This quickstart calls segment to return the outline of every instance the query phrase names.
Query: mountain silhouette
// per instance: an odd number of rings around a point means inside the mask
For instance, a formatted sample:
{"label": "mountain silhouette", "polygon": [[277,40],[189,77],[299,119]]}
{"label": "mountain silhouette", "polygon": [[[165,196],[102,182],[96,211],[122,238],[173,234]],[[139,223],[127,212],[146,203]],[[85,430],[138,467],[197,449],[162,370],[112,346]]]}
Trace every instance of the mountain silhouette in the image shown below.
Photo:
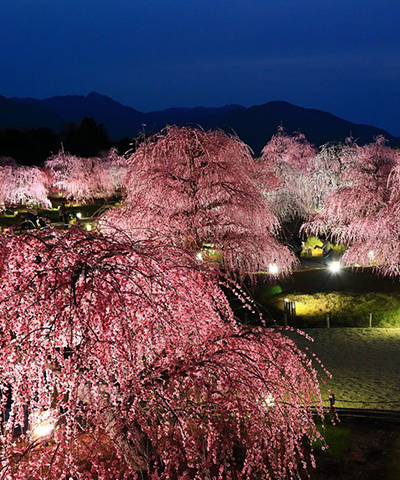
{"label": "mountain silhouette", "polygon": [[11,128],[32,128],[47,127],[55,131],[59,130],[65,121],[65,119],[56,112],[41,106],[40,103],[35,105],[28,102],[24,103],[18,103],[0,95],[0,129]]}
{"label": "mountain silhouette", "polygon": [[372,142],[377,135],[384,135],[393,147],[400,144],[400,139],[393,136],[385,130],[372,126],[360,124],[355,124],[324,111],[299,107],[283,101],[272,101],[265,104],[248,108],[243,110],[230,112],[222,118],[219,127],[227,131],[232,128],[242,140],[252,147],[255,152],[259,153],[268,140],[276,132],[278,125],[283,125],[286,130],[291,133],[297,131],[304,133],[308,140],[315,145],[319,146],[330,141],[342,141],[347,137],[352,136],[360,145]]}
{"label": "mountain silhouette", "polygon": [[86,117],[94,118],[98,122],[106,126],[111,137],[115,139],[127,136],[131,137],[136,136],[142,125],[144,114],[130,107],[127,107],[107,96],[92,92],[86,96],[78,95],[56,96],[42,100],[31,98],[12,98],[13,101],[20,104],[26,104],[43,107],[48,110],[62,117],[64,122],[72,122],[78,124]]}
{"label": "mountain silhouette", "polygon": [[107,96],[93,92],[85,96],[77,95],[57,96],[41,100],[32,98],[18,98],[6,99],[0,96],[0,128],[19,126],[29,128],[44,126],[55,129],[62,123],[72,122],[79,123],[86,117],[92,117],[98,122],[105,125],[112,139],[137,136],[140,132],[153,133],[170,124],[181,126],[186,125],[198,125],[206,129],[213,128],[221,128],[228,132],[234,132],[258,154],[274,133],[279,125],[283,125],[288,132],[300,131],[304,133],[309,141],[318,146],[330,141],[342,141],[351,134],[360,144],[370,143],[378,135],[384,135],[393,147],[400,145],[400,139],[393,136],[385,130],[372,126],[353,123],[321,110],[304,108],[282,101],[274,101],[247,108],[240,105],[228,105],[221,107],[170,108],[165,110],[145,113],[124,105]]}

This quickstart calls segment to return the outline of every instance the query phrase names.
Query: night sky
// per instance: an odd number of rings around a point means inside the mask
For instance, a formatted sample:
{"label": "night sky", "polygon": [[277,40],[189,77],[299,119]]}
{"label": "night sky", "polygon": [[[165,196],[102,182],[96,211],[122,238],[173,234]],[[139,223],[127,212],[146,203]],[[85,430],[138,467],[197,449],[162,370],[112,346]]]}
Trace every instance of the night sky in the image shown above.
{"label": "night sky", "polygon": [[97,91],[142,111],[148,111],[175,106],[214,106],[237,103],[247,106],[275,100],[285,100],[300,106],[323,109],[355,122],[372,124],[386,129],[396,135],[400,135],[400,0],[71,0],[0,0],[0,94],[9,97],[14,96],[43,98],[55,95],[82,94]]}

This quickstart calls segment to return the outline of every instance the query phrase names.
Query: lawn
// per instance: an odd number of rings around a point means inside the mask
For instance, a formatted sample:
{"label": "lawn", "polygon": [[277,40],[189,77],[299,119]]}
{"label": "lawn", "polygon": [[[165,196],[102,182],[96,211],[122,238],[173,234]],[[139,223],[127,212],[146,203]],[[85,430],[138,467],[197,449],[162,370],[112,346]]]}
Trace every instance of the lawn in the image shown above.
{"label": "lawn", "polygon": [[332,379],[328,378],[321,370],[321,388],[325,404],[328,405],[328,393],[329,389],[335,396],[337,407],[400,410],[400,328],[345,328],[315,329],[304,330],[315,340],[311,343],[296,334],[295,339],[301,348],[308,347],[311,353],[315,353],[325,367],[332,375]]}
{"label": "lawn", "polygon": [[326,315],[330,314],[331,326],[346,326],[363,327],[369,325],[369,318],[372,313],[372,325],[383,327],[396,326],[400,327],[400,283],[391,279],[377,277],[370,268],[343,268],[337,273],[333,273],[323,265],[321,258],[313,257],[302,260],[300,268],[286,278],[282,278],[274,284],[262,282],[262,277],[255,293],[255,299],[266,317],[275,319],[278,323],[282,322],[284,311],[284,299],[295,301],[296,309],[296,318],[288,320],[293,324],[302,328],[324,326]]}
{"label": "lawn", "polygon": [[[107,209],[114,205],[114,203],[107,204],[96,202],[96,203],[81,205],[82,204],[66,203],[66,208],[72,218],[77,218],[77,214],[79,213],[82,219],[86,221],[96,217]],[[28,214],[28,210],[24,207],[20,207],[14,210],[7,210],[0,213],[0,226],[5,227],[18,226],[22,217],[26,217]],[[62,203],[63,199],[57,198],[52,200],[53,209],[32,208],[31,210],[37,213],[37,215],[45,217],[54,225],[58,225],[61,221],[59,213],[59,208]]]}
{"label": "lawn", "polygon": [[324,327],[326,323],[326,315],[329,314],[331,326],[344,326],[365,327],[369,326],[370,313],[372,316],[372,325],[381,327],[400,326],[400,293],[370,292],[366,293],[348,292],[318,292],[313,294],[290,293],[275,295],[263,302],[263,306],[279,321],[283,318],[284,310],[284,300],[294,301],[296,306],[296,319],[288,322],[301,327]]}

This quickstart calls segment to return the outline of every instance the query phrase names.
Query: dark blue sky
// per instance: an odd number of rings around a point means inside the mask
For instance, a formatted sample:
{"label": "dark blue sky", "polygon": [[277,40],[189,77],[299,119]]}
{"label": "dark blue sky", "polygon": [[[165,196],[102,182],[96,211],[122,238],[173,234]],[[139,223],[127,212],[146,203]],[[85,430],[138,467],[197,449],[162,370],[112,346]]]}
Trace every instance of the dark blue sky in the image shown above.
{"label": "dark blue sky", "polygon": [[374,124],[400,136],[400,0],[79,0],[0,0],[0,94],[7,96],[29,96],[42,98],[62,94],[86,94],[93,90],[108,95],[123,103],[144,111],[166,108],[172,106],[215,106],[236,102],[248,106],[279,99],[303,106],[323,109],[356,122]]}

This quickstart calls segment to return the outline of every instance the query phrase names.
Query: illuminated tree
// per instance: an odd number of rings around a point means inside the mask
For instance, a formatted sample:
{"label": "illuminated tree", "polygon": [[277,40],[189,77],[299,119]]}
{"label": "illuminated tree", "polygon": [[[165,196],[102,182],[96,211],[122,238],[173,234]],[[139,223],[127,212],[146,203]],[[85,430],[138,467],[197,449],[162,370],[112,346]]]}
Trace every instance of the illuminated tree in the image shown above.
{"label": "illuminated tree", "polygon": [[128,160],[130,167],[126,185],[126,197],[120,208],[109,210],[100,222],[103,229],[108,225],[117,225],[137,238],[146,238],[161,234],[170,239],[174,245],[182,247],[196,255],[202,255],[202,250],[207,246],[221,253],[223,266],[229,271],[244,274],[267,268],[270,263],[277,263],[282,270],[289,269],[293,261],[290,252],[277,241],[276,236],[279,226],[278,221],[272,213],[254,179],[254,163],[249,148],[236,137],[229,136],[221,131],[206,132],[198,129],[169,127],[160,133],[151,137],[136,150]]}
{"label": "illuminated tree", "polygon": [[348,138],[346,143],[328,143],[321,146],[319,152],[312,160],[310,166],[310,179],[313,201],[313,210],[317,211],[321,208],[324,198],[339,188],[346,186],[349,182],[344,173],[346,169],[351,167],[354,163],[359,147],[354,143],[352,138]]}
{"label": "illuminated tree", "polygon": [[306,218],[313,209],[314,203],[314,189],[312,184],[311,167],[317,153],[316,149],[307,141],[305,136],[298,132],[291,136],[287,134],[283,127],[279,127],[277,132],[263,150],[260,158],[257,163],[257,176],[262,186],[263,191],[274,213],[283,221],[299,218]]}
{"label": "illuminated tree", "polygon": [[112,150],[101,157],[86,158],[80,157],[61,151],[56,155],[47,160],[45,166],[52,179],[52,186],[63,194],[69,200],[74,200],[80,202],[88,202],[98,199],[106,199],[115,196],[122,186],[126,170],[125,159],[117,155],[116,151]]}
{"label": "illuminated tree", "polygon": [[121,196],[125,189],[126,178],[128,170],[128,163],[126,157],[119,155],[115,149],[111,149],[110,151],[104,152],[100,155],[100,161],[98,164],[96,173],[99,179],[100,186],[100,191],[109,192],[109,196]]}
{"label": "illuminated tree", "polygon": [[[313,420],[312,405],[322,414],[316,373],[307,357],[284,334],[263,327],[251,328],[238,325],[225,296],[213,275],[176,249],[148,242],[133,243],[73,229],[65,232],[51,232],[1,238],[0,371],[4,409],[9,391],[12,395],[11,412],[0,444],[2,477],[15,480],[68,478],[105,480],[134,478],[140,472],[153,479],[222,478],[255,478],[286,479],[305,471],[310,460],[303,447],[319,435]],[[15,438],[15,427],[25,423],[28,414],[30,426],[27,436]]]}
{"label": "illuminated tree", "polygon": [[31,167],[19,165],[11,159],[2,157],[0,160],[0,210],[9,207],[13,207],[17,205],[35,205],[47,208],[51,207],[51,203],[47,196],[48,194],[47,186],[48,180],[45,173],[37,167]]}
{"label": "illuminated tree", "polygon": [[312,218],[311,222],[305,225],[305,229],[313,233],[330,235],[336,242],[350,246],[342,259],[344,263],[365,265],[374,264],[375,268],[385,274],[398,275],[399,271],[398,266],[400,259],[398,250],[398,237],[396,230],[398,225],[399,187],[399,153],[385,145],[385,141],[382,137],[378,137],[375,143],[360,147],[355,145],[351,147],[351,159],[340,176],[341,186],[325,197],[320,212]]}

